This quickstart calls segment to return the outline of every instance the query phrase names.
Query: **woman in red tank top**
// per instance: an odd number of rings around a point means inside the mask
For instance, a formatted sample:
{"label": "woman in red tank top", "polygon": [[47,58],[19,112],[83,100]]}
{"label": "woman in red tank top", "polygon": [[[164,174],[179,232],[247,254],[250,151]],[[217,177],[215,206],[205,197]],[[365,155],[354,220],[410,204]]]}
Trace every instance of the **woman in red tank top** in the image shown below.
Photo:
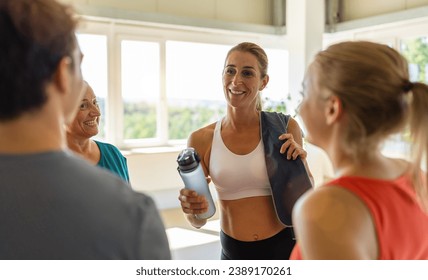
{"label": "woman in red tank top", "polygon": [[[331,46],[318,54],[309,68],[303,83],[303,99],[300,113],[308,132],[308,140],[326,151],[333,163],[337,179],[301,197],[294,207],[293,216],[297,238],[297,244],[292,253],[292,259],[428,259],[428,204],[426,174],[419,168],[425,164],[428,142],[428,131],[426,127],[428,120],[428,86],[423,83],[409,81],[407,62],[398,52],[388,46],[370,42],[344,42]],[[382,142],[393,133],[403,131],[404,127],[410,127],[415,158],[410,162],[404,160],[388,158],[381,153]]]}

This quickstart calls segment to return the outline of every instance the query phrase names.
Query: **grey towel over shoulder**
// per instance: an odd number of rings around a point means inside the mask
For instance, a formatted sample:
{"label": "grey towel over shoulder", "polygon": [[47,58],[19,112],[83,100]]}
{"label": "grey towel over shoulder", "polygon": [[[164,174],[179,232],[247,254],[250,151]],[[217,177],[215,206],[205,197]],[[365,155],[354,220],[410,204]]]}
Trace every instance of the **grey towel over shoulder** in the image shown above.
{"label": "grey towel over shoulder", "polygon": [[125,182],[116,176],[66,152],[48,152],[31,155],[8,155],[0,154],[0,259],[148,259],[170,259],[171,257],[164,226],[153,200],[144,194],[135,192],[128,187]]}
{"label": "grey towel over shoulder", "polygon": [[261,114],[261,122],[262,138],[264,146],[266,165],[277,215],[281,222],[285,225],[292,226],[292,210],[295,203],[300,196],[312,187],[312,185],[303,162],[300,157],[295,160],[287,160],[286,155],[279,153],[283,142],[277,138],[282,134],[287,132],[288,123],[290,116],[275,112],[263,112]]}

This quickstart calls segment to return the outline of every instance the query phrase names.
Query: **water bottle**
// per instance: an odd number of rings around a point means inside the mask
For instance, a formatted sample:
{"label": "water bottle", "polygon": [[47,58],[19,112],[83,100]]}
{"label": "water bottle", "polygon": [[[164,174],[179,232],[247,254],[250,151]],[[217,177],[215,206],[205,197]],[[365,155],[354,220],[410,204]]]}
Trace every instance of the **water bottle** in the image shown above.
{"label": "water bottle", "polygon": [[213,216],[216,210],[214,202],[210,192],[208,184],[206,180],[204,172],[200,163],[200,158],[194,148],[189,147],[185,149],[178,155],[177,160],[178,165],[177,169],[184,183],[186,189],[190,189],[196,191],[200,195],[204,195],[208,203],[208,211],[204,213],[200,214],[196,214],[196,218],[201,219],[207,219]]}

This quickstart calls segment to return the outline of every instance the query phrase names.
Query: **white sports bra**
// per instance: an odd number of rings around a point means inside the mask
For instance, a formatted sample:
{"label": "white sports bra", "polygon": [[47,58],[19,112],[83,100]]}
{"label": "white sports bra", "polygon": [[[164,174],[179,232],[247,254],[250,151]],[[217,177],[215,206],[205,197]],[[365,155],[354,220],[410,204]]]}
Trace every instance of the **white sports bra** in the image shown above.
{"label": "white sports bra", "polygon": [[225,145],[221,136],[221,120],[216,123],[214,132],[210,158],[209,173],[218,193],[219,200],[232,200],[257,196],[268,196],[272,194],[266,167],[262,139],[253,151],[245,155],[237,155],[230,151]]}

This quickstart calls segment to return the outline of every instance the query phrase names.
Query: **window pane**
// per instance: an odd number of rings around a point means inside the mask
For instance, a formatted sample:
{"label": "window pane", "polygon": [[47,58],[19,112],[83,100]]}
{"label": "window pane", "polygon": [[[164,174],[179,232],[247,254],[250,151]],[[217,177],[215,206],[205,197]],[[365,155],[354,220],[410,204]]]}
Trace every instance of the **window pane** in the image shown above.
{"label": "window pane", "polygon": [[167,91],[169,118],[169,139],[187,139],[191,132],[208,124],[214,122],[224,115],[226,106],[222,86],[222,74],[225,57],[231,46],[186,42],[168,41],[166,44],[167,78]]}
{"label": "window pane", "polygon": [[157,113],[157,105],[159,100],[160,64],[159,58],[160,52],[158,43],[141,41],[123,40],[121,43],[122,94],[124,110],[124,139],[156,138],[157,132],[157,123],[156,119]]}
{"label": "window pane", "polygon": [[410,80],[415,81],[428,82],[428,37],[420,37],[416,38],[410,38],[401,40],[400,49],[401,47],[401,53],[405,56],[409,63]]}
{"label": "window pane", "polygon": [[107,37],[103,35],[83,34],[77,34],[77,38],[84,57],[81,68],[84,79],[91,85],[97,98],[100,108],[101,113],[99,129],[99,134],[93,138],[103,140],[105,137],[105,133],[106,127],[105,123],[106,115],[106,102],[108,90],[107,87]]}
{"label": "window pane", "polygon": [[266,53],[268,57],[269,64],[268,68],[269,82],[265,89],[264,89],[262,93],[263,105],[263,109],[269,111],[276,111],[294,115],[295,111],[292,107],[291,96],[288,91],[288,53],[286,50],[272,49],[265,49]]}

